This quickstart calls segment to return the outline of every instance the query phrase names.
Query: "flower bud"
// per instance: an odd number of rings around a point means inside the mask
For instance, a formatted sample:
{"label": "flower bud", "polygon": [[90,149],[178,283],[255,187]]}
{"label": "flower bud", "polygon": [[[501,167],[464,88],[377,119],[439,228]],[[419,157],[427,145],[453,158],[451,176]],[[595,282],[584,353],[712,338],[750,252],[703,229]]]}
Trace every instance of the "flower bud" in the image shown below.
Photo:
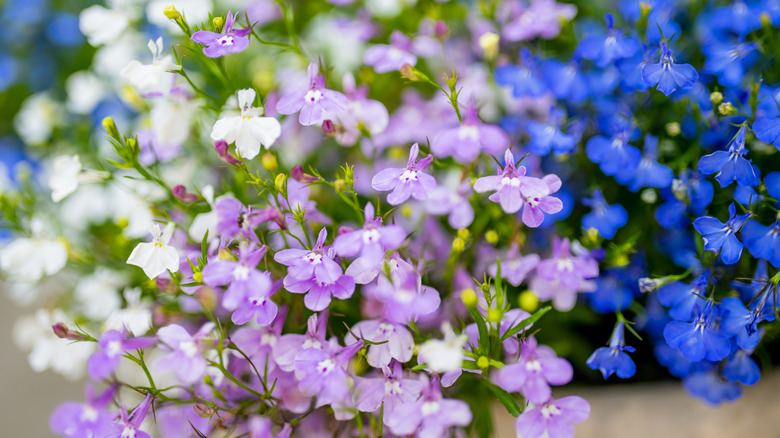
{"label": "flower bud", "polygon": [[77,333],[69,329],[66,324],[62,323],[63,322],[58,322],[52,326],[52,330],[57,337],[61,339],[78,340],[84,340],[85,338]]}
{"label": "flower bud", "polygon": [[279,193],[284,193],[285,191],[287,177],[287,174],[281,173],[276,176],[274,182],[275,187]]}
{"label": "flower bud", "polygon": [[483,52],[486,59],[491,60],[496,58],[498,54],[499,48],[500,37],[498,34],[490,32],[486,32],[479,37],[479,45]]}
{"label": "flower bud", "polygon": [[639,290],[643,293],[647,293],[652,292],[658,289],[661,283],[661,279],[652,279],[648,277],[643,277],[638,280]]}
{"label": "flower bud", "polygon": [[672,182],[671,190],[676,199],[682,202],[687,198],[687,193],[688,187],[686,183],[680,179],[675,178]]}
{"label": "flower bud", "polygon": [[465,249],[465,240],[459,237],[457,237],[453,240],[452,245],[452,252],[455,253],[462,253]]}
{"label": "flower bud", "polygon": [[212,311],[217,308],[218,301],[218,297],[215,290],[212,287],[204,286],[197,289],[194,295],[198,300],[204,308]]}
{"label": "flower bud", "polygon": [[176,285],[169,279],[159,277],[155,279],[156,286],[159,290],[167,293],[172,294],[176,293],[177,289]]}
{"label": "flower bud", "polygon": [[240,165],[241,161],[234,156],[228,152],[228,144],[224,140],[220,140],[215,142],[214,146],[220,158],[227,163],[233,165]]}
{"label": "flower bud", "polygon": [[736,110],[731,102],[724,102],[719,105],[718,106],[718,112],[722,115],[728,115],[735,114]]}
{"label": "flower bud", "polygon": [[771,16],[768,12],[765,11],[760,14],[760,22],[762,26],[767,28],[772,27],[772,23]]}
{"label": "flower bud", "polygon": [[303,167],[300,165],[296,165],[290,172],[290,176],[297,181],[303,183],[311,183],[320,179],[318,177],[311,175],[305,173]]}
{"label": "flower bud", "polygon": [[481,356],[477,359],[476,363],[479,368],[484,370],[488,368],[490,363],[488,358],[485,356]]}
{"label": "flower bud", "polygon": [[442,40],[446,38],[449,32],[449,26],[443,21],[439,20],[434,23],[434,33],[438,39]]}
{"label": "flower bud", "polygon": [[267,152],[261,156],[261,164],[267,171],[271,172],[275,172],[278,167],[278,162],[276,156],[269,152]]}
{"label": "flower bud", "polygon": [[657,200],[657,194],[655,190],[651,188],[646,188],[648,189],[643,190],[640,195],[640,199],[644,202],[648,204],[654,204]]}
{"label": "flower bud", "polygon": [[212,22],[215,32],[220,33],[222,32],[222,27],[224,24],[224,19],[220,16],[218,16],[213,18]]}
{"label": "flower bud", "polygon": [[674,137],[680,134],[681,132],[681,127],[679,123],[677,122],[670,122],[665,125],[665,129],[667,133],[670,137]]}
{"label": "flower bud", "polygon": [[498,233],[494,230],[488,230],[485,234],[485,238],[487,242],[491,244],[496,244],[498,241],[498,237],[499,239]]}
{"label": "flower bud", "polygon": [[458,229],[457,234],[458,237],[464,240],[467,240],[470,236],[470,232],[468,229],[462,228],[460,229]]}
{"label": "flower bud", "polygon": [[534,292],[530,290],[526,290],[519,295],[518,300],[519,307],[524,310],[528,312],[532,312],[537,309],[539,304],[539,300],[537,296]]}
{"label": "flower bud", "polygon": [[598,241],[599,235],[598,230],[594,228],[591,227],[586,231],[587,237],[589,240],[595,243]]}
{"label": "flower bud", "polygon": [[196,403],[192,406],[194,411],[200,418],[209,418],[216,412],[213,408],[203,403]]}
{"label": "flower bud", "polygon": [[461,299],[464,304],[468,307],[472,307],[476,305],[478,298],[475,291],[470,288],[466,288],[461,293]]}
{"label": "flower bud", "polygon": [[169,19],[173,20],[177,20],[181,18],[181,14],[178,12],[173,4],[170,4],[164,8],[164,15]]}
{"label": "flower bud", "polygon": [[346,181],[343,179],[339,178],[334,182],[335,186],[335,189],[338,191],[343,191],[347,188]]}
{"label": "flower bud", "polygon": [[422,78],[413,67],[409,64],[404,64],[400,70],[402,76],[408,80],[413,82],[417,82],[422,80]]}
{"label": "flower bud", "polygon": [[188,203],[196,202],[199,198],[197,194],[188,193],[183,185],[178,185],[171,189],[172,195],[183,202]]}
{"label": "flower bud", "polygon": [[710,101],[714,104],[712,105],[716,105],[723,101],[724,96],[721,92],[715,91],[710,94]]}
{"label": "flower bud", "polygon": [[501,310],[497,309],[490,309],[487,314],[487,320],[492,323],[497,323],[501,321],[503,314]]}
{"label": "flower bud", "polygon": [[118,130],[114,121],[112,117],[107,117],[103,119],[102,124],[104,128],[107,132],[110,137],[116,140],[121,142],[121,139]]}
{"label": "flower bud", "polygon": [[324,120],[321,127],[323,133],[329,136],[333,136],[337,134],[337,129],[333,122],[330,120]]}

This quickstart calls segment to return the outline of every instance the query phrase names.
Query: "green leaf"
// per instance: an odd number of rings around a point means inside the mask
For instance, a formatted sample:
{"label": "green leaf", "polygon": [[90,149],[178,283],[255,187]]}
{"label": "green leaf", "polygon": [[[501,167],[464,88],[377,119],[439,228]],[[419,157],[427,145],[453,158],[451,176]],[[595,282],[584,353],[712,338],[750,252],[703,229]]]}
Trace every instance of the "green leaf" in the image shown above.
{"label": "green leaf", "polygon": [[514,399],[508,392],[487,380],[482,380],[487,386],[488,388],[505,407],[510,414],[515,417],[518,417],[522,412],[516,401]]}
{"label": "green leaf", "polygon": [[477,365],[475,361],[468,360],[464,360],[462,363],[462,368],[467,369],[474,370],[478,370],[480,369]]}
{"label": "green leaf", "polygon": [[208,234],[208,230],[207,229],[205,233],[201,243],[201,250],[203,263],[205,264],[208,259],[208,246],[207,242],[209,233]]}
{"label": "green leaf", "polygon": [[529,317],[519,322],[519,323],[508,330],[502,335],[500,339],[502,342],[506,339],[518,333],[524,329],[537,321],[546,313],[551,310],[552,306],[547,306],[540,309],[533,314]]}
{"label": "green leaf", "polygon": [[505,295],[503,287],[502,278],[500,259],[496,261],[497,269],[496,275],[494,279],[496,292],[498,303],[498,309],[504,311]]}
{"label": "green leaf", "polygon": [[472,317],[475,321],[477,325],[479,334],[478,351],[483,354],[486,354],[490,351],[489,346],[489,340],[488,331],[485,320],[481,314],[475,306],[469,306],[468,310]]}

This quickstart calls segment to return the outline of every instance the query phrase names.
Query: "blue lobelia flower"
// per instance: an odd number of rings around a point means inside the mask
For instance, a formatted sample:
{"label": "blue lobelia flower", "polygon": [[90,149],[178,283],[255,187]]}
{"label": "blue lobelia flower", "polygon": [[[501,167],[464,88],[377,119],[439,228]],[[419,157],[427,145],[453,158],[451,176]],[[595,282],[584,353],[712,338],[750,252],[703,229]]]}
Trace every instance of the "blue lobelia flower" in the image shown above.
{"label": "blue lobelia flower", "polygon": [[526,130],[530,137],[529,148],[534,154],[542,156],[547,154],[552,150],[555,155],[563,155],[571,151],[575,145],[575,139],[570,135],[563,133],[559,127],[559,122],[563,115],[563,111],[556,110],[553,106],[550,111],[550,115],[547,125],[533,120],[529,120],[526,125]]}
{"label": "blue lobelia flower", "polygon": [[[617,176],[618,181],[622,183],[629,182],[628,186],[631,191],[636,191],[643,187],[666,188],[672,184],[673,176],[673,171],[667,166],[657,162],[658,152],[657,154],[658,138],[647,133],[644,138],[644,148],[642,158],[635,172],[625,173],[620,172]],[[622,179],[623,174],[628,176],[628,182]]]}
{"label": "blue lobelia flower", "polygon": [[638,291],[633,287],[637,284],[635,275],[627,269],[609,269],[604,274],[593,280],[596,286],[594,291],[585,294],[592,309],[599,313],[612,313],[626,309],[634,302],[634,298]]}
{"label": "blue lobelia flower", "polygon": [[603,347],[599,348],[591,355],[587,361],[587,365],[592,369],[601,371],[605,379],[614,373],[620,378],[630,378],[636,373],[636,365],[626,352],[634,352],[635,348],[629,346],[625,346],[624,335],[624,323],[621,319],[615,327],[611,336],[609,347]]}
{"label": "blue lobelia flower", "polygon": [[699,76],[694,67],[689,64],[676,64],[672,51],[668,47],[666,41],[661,41],[660,45],[661,55],[658,63],[652,64],[646,64],[642,69],[642,78],[649,86],[656,86],[657,90],[668,96],[678,89],[690,89],[698,80]]}
{"label": "blue lobelia flower", "polygon": [[773,310],[767,308],[768,298],[773,294],[769,288],[765,288],[764,292],[758,300],[751,303],[751,309],[746,308],[741,299],[737,297],[727,297],[718,305],[721,316],[720,329],[724,334],[736,337],[735,341],[739,348],[748,350],[756,347],[760,338],[760,334],[757,326],[761,321],[768,320],[774,320]]}
{"label": "blue lobelia flower", "polygon": [[687,170],[682,172],[679,179],[673,180],[671,190],[662,192],[666,202],[659,206],[655,214],[656,219],[661,226],[668,229],[686,227],[690,222],[685,216],[686,211],[690,210],[694,215],[702,215],[714,196],[714,189],[712,183],[702,178],[700,174]]}
{"label": "blue lobelia flower", "polygon": [[589,139],[586,145],[586,154],[591,161],[598,164],[603,172],[607,175],[616,175],[619,173],[632,172],[637,169],[641,160],[641,153],[637,148],[629,144],[630,131],[619,131],[611,138],[603,136],[595,136]]}
{"label": "blue lobelia flower", "polygon": [[495,71],[495,80],[498,85],[504,87],[508,86],[512,88],[512,93],[514,97],[522,97],[526,96],[537,97],[541,96],[548,91],[544,83],[535,72],[533,67],[534,61],[527,49],[523,49],[520,54],[520,65],[506,64],[497,67]]}
{"label": "blue lobelia flower", "polygon": [[628,220],[628,214],[626,210],[622,205],[618,204],[609,205],[605,200],[600,190],[596,190],[592,198],[583,200],[583,204],[591,207],[592,211],[582,217],[582,227],[586,230],[593,228],[597,230],[600,236],[609,239],[613,237],[617,230],[626,224]]}
{"label": "blue lobelia flower", "polygon": [[578,47],[577,51],[583,58],[595,61],[599,67],[607,67],[613,60],[632,57],[640,47],[640,43],[636,39],[629,37],[623,37],[623,32],[614,28],[614,16],[611,14],[606,14],[605,19],[608,28],[606,36],[585,36],[581,41]]}
{"label": "blue lobelia flower", "polygon": [[754,257],[764,259],[770,262],[774,267],[780,267],[780,220],[778,220],[771,225],[767,226],[763,225],[756,221],[751,221],[746,224],[742,231],[742,236],[745,246]]}
{"label": "blue lobelia flower", "polygon": [[776,148],[780,149],[780,118],[772,117],[763,117],[757,119],[752,126],[752,129],[757,138],[762,142],[774,145]]}
{"label": "blue lobelia flower", "polygon": [[663,366],[666,367],[670,374],[679,378],[685,378],[696,370],[696,364],[693,363],[687,360],[678,349],[671,348],[664,342],[659,342],[654,347],[654,354],[659,363]]}
{"label": "blue lobelia flower", "polygon": [[728,146],[728,151],[720,150],[704,156],[698,161],[698,168],[701,173],[705,175],[709,175],[718,172],[716,178],[722,187],[726,187],[736,180],[739,184],[747,186],[753,187],[759,184],[759,180],[751,164],[751,161],[742,156],[747,152],[745,145],[745,139],[747,131],[747,127],[744,123],[740,127],[737,133]]}
{"label": "blue lobelia flower", "polygon": [[725,364],[723,370],[724,377],[731,382],[738,383],[745,385],[753,385],[759,381],[760,377],[760,370],[758,366],[750,356],[752,352],[751,350],[737,349],[728,359]]}
{"label": "blue lobelia flower", "polygon": [[721,252],[721,260],[726,264],[735,264],[740,258],[742,253],[743,245],[735,235],[742,227],[751,215],[750,212],[740,215],[736,215],[736,208],[734,204],[729,205],[729,219],[725,225],[716,218],[708,216],[703,216],[696,219],[693,223],[694,228],[702,235],[704,242],[704,249],[716,253]]}
{"label": "blue lobelia flower", "polygon": [[673,282],[658,289],[657,294],[659,301],[665,306],[670,308],[669,315],[672,319],[680,321],[690,321],[694,314],[695,307],[706,293],[706,289],[709,281],[709,273],[706,272],[693,280],[690,285],[679,281]]}
{"label": "blue lobelia flower", "polygon": [[718,310],[713,305],[712,299],[708,299],[703,306],[696,306],[696,315],[691,322],[672,321],[668,323],[664,330],[664,338],[670,347],[679,349],[685,358],[694,363],[705,359],[712,361],[720,361],[729,355],[730,349],[729,338],[719,332],[715,322],[718,316]]}
{"label": "blue lobelia flower", "polygon": [[717,405],[725,401],[733,401],[739,398],[742,394],[742,390],[739,384],[733,383],[723,378],[721,374],[715,369],[707,371],[703,371],[692,374],[683,380],[683,386],[692,397],[700,399],[713,406]]}
{"label": "blue lobelia flower", "polygon": [[715,41],[709,44],[704,45],[703,49],[707,57],[704,68],[704,72],[716,75],[721,85],[726,86],[736,86],[741,82],[746,69],[750,67],[755,60],[755,56],[752,56],[758,45],[754,43],[743,43],[729,44]]}
{"label": "blue lobelia flower", "polygon": [[574,103],[582,102],[588,97],[589,93],[588,85],[582,73],[580,72],[579,63],[574,61],[565,64],[555,59],[547,59],[541,65],[540,70],[543,79],[546,85],[556,98]]}

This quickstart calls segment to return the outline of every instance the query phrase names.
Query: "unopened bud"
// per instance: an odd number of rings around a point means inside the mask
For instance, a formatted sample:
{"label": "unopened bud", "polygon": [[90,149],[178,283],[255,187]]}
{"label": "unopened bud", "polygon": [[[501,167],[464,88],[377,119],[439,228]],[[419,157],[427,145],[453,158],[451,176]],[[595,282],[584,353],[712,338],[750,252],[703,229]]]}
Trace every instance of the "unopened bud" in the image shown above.
{"label": "unopened bud", "polygon": [[672,192],[676,199],[682,202],[687,198],[687,194],[688,186],[683,180],[679,179],[673,179],[671,187]]}
{"label": "unopened bud", "polygon": [[172,294],[176,292],[177,288],[175,284],[169,279],[157,277],[155,281],[157,288],[161,291]]}
{"label": "unopened bud", "polygon": [[193,273],[193,280],[198,283],[202,283],[202,272],[200,271],[196,271],[194,272]]}
{"label": "unopened bud", "polygon": [[61,339],[78,340],[84,340],[84,337],[75,332],[71,330],[62,322],[58,322],[52,326],[52,330],[57,337]]}
{"label": "unopened bud", "polygon": [[442,40],[446,38],[449,33],[449,26],[443,21],[439,20],[434,23],[434,33],[438,39]]}
{"label": "unopened bud", "polygon": [[680,134],[681,132],[681,127],[679,123],[677,122],[670,122],[665,125],[665,129],[667,133],[670,137],[674,137]]}
{"label": "unopened bud", "polygon": [[718,106],[718,112],[722,115],[728,115],[735,114],[736,110],[731,102],[724,102],[719,105]]}
{"label": "unopened bud", "polygon": [[488,311],[487,318],[488,322],[495,323],[497,323],[501,321],[503,314],[501,310],[497,309],[491,309]]}
{"label": "unopened bud", "polygon": [[224,140],[220,140],[215,142],[214,146],[220,158],[227,163],[233,165],[238,165],[242,162],[234,156],[228,152],[228,144]]}
{"label": "unopened bud", "polygon": [[335,189],[338,191],[343,191],[347,188],[346,181],[343,179],[339,178],[334,182],[335,186]]}
{"label": "unopened bud", "polygon": [[640,11],[642,16],[646,16],[651,12],[652,8],[652,7],[649,2],[641,1],[639,7],[640,5]]}
{"label": "unopened bud", "polygon": [[278,192],[283,193],[285,192],[285,184],[287,179],[287,175],[283,173],[279,173],[276,177],[274,181],[274,185]]}
{"label": "unopened bud", "polygon": [[305,173],[303,167],[300,165],[296,165],[290,172],[290,176],[297,181],[303,183],[311,183],[320,179],[316,176],[310,175]]}
{"label": "unopened bud", "polygon": [[461,293],[461,299],[464,304],[468,307],[472,307],[477,304],[478,298],[475,291],[470,288],[466,288]]}
{"label": "unopened bud", "polygon": [[218,300],[218,296],[216,292],[212,287],[204,286],[197,289],[194,295],[198,300],[204,308],[212,311],[217,308]]}
{"label": "unopened bud", "polygon": [[763,27],[770,27],[772,26],[772,22],[771,15],[767,12],[765,11],[760,14],[760,22]]}
{"label": "unopened bud", "polygon": [[408,80],[415,82],[423,80],[422,78],[417,72],[414,67],[409,64],[404,64],[400,70],[402,76]]}
{"label": "unopened bud", "polygon": [[213,408],[203,403],[196,403],[192,406],[194,411],[200,418],[210,418],[216,412]]}
{"label": "unopened bud", "polygon": [[485,234],[485,238],[487,242],[491,244],[496,244],[498,241],[498,237],[499,239],[498,233],[494,230],[488,230]]}
{"label": "unopened bud", "polygon": [[191,203],[196,202],[199,198],[197,194],[188,193],[183,185],[178,185],[171,189],[172,195],[183,202],[187,203]]}
{"label": "unopened bud", "polygon": [[328,135],[329,136],[333,136],[337,134],[338,132],[337,128],[331,120],[325,120],[322,124],[321,128],[324,134]]}
{"label": "unopened bud", "polygon": [[270,152],[265,152],[261,157],[261,164],[267,171],[272,172],[276,171],[278,167],[278,162],[276,156]]}
{"label": "unopened bud", "polygon": [[457,234],[458,237],[464,240],[467,240],[470,236],[470,232],[468,229],[462,228],[460,229],[458,229]]}
{"label": "unopened bud", "polygon": [[710,94],[710,100],[714,106],[715,105],[716,105],[723,101],[724,96],[721,92],[715,91]]}
{"label": "unopened bud", "polygon": [[118,130],[114,121],[112,117],[107,117],[103,119],[102,124],[104,128],[107,132],[110,137],[116,140],[121,142],[121,139]]}
{"label": "unopened bud", "polygon": [[479,37],[479,45],[483,52],[486,59],[491,60],[496,58],[498,54],[499,48],[500,37],[498,34],[491,32],[486,32]]}
{"label": "unopened bud", "polygon": [[465,240],[459,237],[457,237],[453,240],[452,247],[452,252],[455,253],[462,253],[465,249]]}
{"label": "unopened bud", "polygon": [[638,280],[639,290],[643,293],[647,293],[652,292],[656,290],[660,287],[661,281],[660,279],[652,279],[647,277],[643,277]]}
{"label": "unopened bud", "polygon": [[485,356],[480,356],[477,360],[476,362],[477,366],[481,369],[486,369],[488,368],[490,363],[489,359]]}
{"label": "unopened bud", "polygon": [[173,20],[177,20],[181,18],[181,14],[178,12],[173,4],[166,6],[163,11],[165,16],[169,19]]}
{"label": "unopened bud", "polygon": [[223,24],[224,26],[224,19],[220,16],[213,18],[212,22],[215,32],[220,33],[221,33],[222,29]]}
{"label": "unopened bud", "polygon": [[648,204],[654,204],[657,200],[658,199],[657,194],[655,190],[651,188],[646,188],[648,189],[643,190],[640,195],[640,199],[644,202]]}
{"label": "unopened bud", "polygon": [[597,229],[590,227],[586,232],[588,239],[594,243],[598,241],[599,233]]}
{"label": "unopened bud", "polygon": [[538,296],[534,292],[530,290],[526,290],[519,295],[518,300],[519,307],[524,310],[528,312],[533,312],[538,308],[539,302]]}

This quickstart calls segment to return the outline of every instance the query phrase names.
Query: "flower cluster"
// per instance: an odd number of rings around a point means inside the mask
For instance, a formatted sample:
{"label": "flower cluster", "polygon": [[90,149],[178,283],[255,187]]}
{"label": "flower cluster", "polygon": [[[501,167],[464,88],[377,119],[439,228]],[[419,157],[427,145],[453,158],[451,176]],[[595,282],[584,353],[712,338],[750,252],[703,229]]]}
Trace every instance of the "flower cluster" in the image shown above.
{"label": "flower cluster", "polygon": [[[640,353],[648,350],[693,396],[714,404],[739,398],[742,386],[758,383],[761,371],[752,356],[773,342],[765,333],[776,316],[780,261],[780,174],[772,167],[780,142],[780,75],[769,56],[780,15],[771,0],[688,8],[678,2],[619,1],[617,10],[595,17],[578,17],[578,7],[549,0],[438,3],[324,1],[316,7],[293,1],[254,0],[238,11],[207,1],[187,1],[186,7],[120,2],[84,8],[77,21],[94,55],[90,66],[65,81],[72,112],[62,114],[54,97],[31,96],[14,119],[27,165],[0,174],[0,222],[8,227],[0,253],[0,271],[14,301],[39,306],[35,314],[18,320],[13,334],[36,371],[51,369],[73,379],[89,377],[85,401],[63,403],[50,417],[51,430],[64,437],[233,436],[490,436],[492,403],[501,403],[513,417],[519,438],[570,437],[591,412],[587,400],[555,393],[579,374],[595,379],[644,377]],[[609,346],[587,345],[579,321],[606,339]]]}

